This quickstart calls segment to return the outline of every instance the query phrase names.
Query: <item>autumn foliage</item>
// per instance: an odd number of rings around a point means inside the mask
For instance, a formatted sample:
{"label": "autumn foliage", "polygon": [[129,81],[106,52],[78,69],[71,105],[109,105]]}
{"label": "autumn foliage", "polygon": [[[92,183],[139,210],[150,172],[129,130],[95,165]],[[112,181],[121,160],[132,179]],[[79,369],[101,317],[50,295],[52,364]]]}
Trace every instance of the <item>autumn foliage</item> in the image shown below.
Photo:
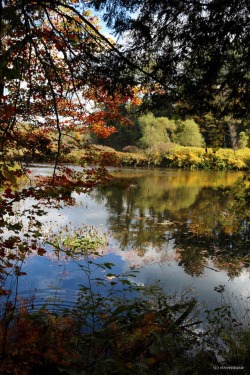
{"label": "autumn foliage", "polygon": [[[25,1],[19,2],[5,1],[1,6],[1,43],[0,47],[2,56],[0,62],[0,125],[0,149],[2,157],[5,162],[9,160],[28,149],[32,156],[47,148],[51,150],[50,142],[54,141],[49,161],[58,162],[64,146],[63,141],[72,129],[77,128],[78,133],[84,135],[92,133],[99,137],[107,137],[116,130],[115,125],[117,121],[126,123],[127,119],[122,117],[119,112],[119,106],[128,101],[136,102],[138,99],[132,86],[125,89],[117,84],[108,73],[110,57],[115,47],[115,43],[101,36],[97,18],[92,16],[90,12],[83,9],[80,1],[36,2]],[[83,142],[77,146],[84,148],[87,143]],[[111,120],[114,125],[109,126],[107,120]]]}
{"label": "autumn foliage", "polygon": [[[59,363],[59,356],[64,357],[64,348],[60,346],[60,353],[52,349],[60,340],[64,340],[65,330],[61,330],[61,325],[69,327],[71,323],[65,320],[53,322],[51,316],[47,316],[49,322],[55,325],[52,331],[56,342],[50,337],[49,351],[41,355],[41,349],[34,344],[46,329],[44,325],[34,325],[23,305],[18,319],[15,318],[14,289],[7,286],[9,278],[17,279],[23,276],[22,265],[27,255],[34,253],[41,256],[47,252],[41,242],[41,224],[39,217],[45,214],[47,204],[57,206],[62,201],[70,205],[75,203],[71,196],[72,189],[85,192],[98,184],[106,184],[109,180],[110,176],[105,166],[118,165],[113,154],[98,152],[92,148],[88,137],[92,135],[105,138],[116,131],[115,125],[117,121],[128,124],[128,120],[120,114],[119,106],[127,102],[138,102],[137,93],[131,84],[124,86],[117,83],[112,75],[112,55],[115,49],[115,43],[101,35],[99,31],[98,19],[85,9],[82,1],[16,1],[9,0],[0,2],[0,186],[0,297],[2,302],[0,336],[1,359],[7,358],[1,370],[7,373],[18,372],[12,362],[16,360],[23,363],[32,355],[34,362],[42,360]],[[82,164],[83,170],[77,172],[61,165],[62,155],[66,155],[71,144],[83,152]],[[37,178],[30,175],[29,164],[34,161],[46,161],[54,164],[54,170],[51,178]],[[34,199],[35,203],[27,210],[20,209],[18,204],[28,198]],[[8,365],[8,353],[11,349],[16,353]],[[13,349],[12,339],[20,343]],[[93,168],[85,168],[91,163]],[[25,374],[24,366],[21,373]]]}
{"label": "autumn foliage", "polygon": [[[125,72],[119,72],[120,79],[116,80],[116,57],[123,57],[117,48],[115,42],[101,34],[98,19],[87,10],[88,1],[74,0],[37,1],[21,0],[0,1],[0,239],[0,374],[61,374],[158,373],[174,371],[176,358],[181,363],[188,358],[190,344],[199,345],[199,334],[188,334],[190,327],[200,322],[190,318],[196,305],[194,300],[170,304],[162,294],[154,294],[144,297],[142,289],[128,280],[132,275],[121,276],[111,273],[112,263],[94,263],[99,253],[90,251],[90,243],[96,245],[95,241],[88,243],[72,241],[66,255],[71,256],[77,248],[87,263],[81,269],[89,278],[88,286],[81,286],[75,310],[56,315],[45,307],[35,310],[31,300],[31,312],[27,302],[18,298],[18,281],[26,275],[22,268],[28,255],[45,256],[48,244],[58,252],[65,252],[65,248],[50,242],[45,243],[41,217],[46,215],[46,207],[59,208],[62,204],[75,205],[72,192],[85,193],[96,186],[106,186],[112,183],[108,167],[119,167],[119,161],[114,153],[95,146],[91,143],[92,137],[105,138],[116,131],[116,123],[128,125],[130,121],[122,114],[121,107],[127,103],[140,105],[140,91],[132,79],[127,81]],[[49,177],[33,176],[29,165],[35,161],[51,162],[53,171]],[[81,169],[72,169],[62,163],[66,161],[71,148],[76,148],[82,153],[79,159]],[[108,273],[106,279],[94,279],[87,268],[90,263]],[[117,298],[116,285],[128,288],[129,293],[139,299]],[[108,298],[90,288],[94,285],[108,287]],[[27,209],[23,203],[28,200],[32,203]]]}

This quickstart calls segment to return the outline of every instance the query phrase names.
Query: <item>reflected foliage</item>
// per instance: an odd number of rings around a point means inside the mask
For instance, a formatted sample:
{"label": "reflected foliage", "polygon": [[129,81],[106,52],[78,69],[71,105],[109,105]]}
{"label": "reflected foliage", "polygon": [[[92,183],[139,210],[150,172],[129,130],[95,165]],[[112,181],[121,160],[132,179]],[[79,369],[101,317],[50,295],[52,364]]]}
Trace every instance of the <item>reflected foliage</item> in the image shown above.
{"label": "reflected foliage", "polygon": [[134,251],[143,258],[153,248],[158,252],[163,254],[174,249],[176,262],[184,268],[185,272],[193,276],[199,276],[203,274],[206,267],[212,262],[212,268],[216,270],[225,270],[230,277],[238,276],[244,268],[249,265],[249,239],[250,227],[244,215],[236,218],[236,213],[232,197],[228,192],[232,191],[230,187],[236,181],[239,174],[217,173],[205,173],[169,171],[167,173],[151,171],[131,172],[131,174],[124,172],[123,177],[127,188],[123,190],[116,188],[99,188],[90,194],[98,201],[104,201],[109,211],[109,226],[123,251]]}
{"label": "reflected foliage", "polygon": [[[105,238],[100,236],[93,228],[71,232],[65,229],[56,235],[49,235],[48,242],[58,259],[65,255],[77,263],[82,275],[82,283],[79,287],[77,300],[72,309],[67,309],[56,314],[51,311],[46,303],[38,311],[28,300],[18,300],[16,296],[12,300],[6,299],[6,304],[1,305],[0,333],[1,355],[0,372],[6,374],[61,374],[102,374],[117,373],[122,374],[141,373],[140,368],[145,374],[156,373],[181,366],[188,360],[187,368],[192,367],[193,363],[189,359],[188,351],[191,344],[194,350],[193,360],[200,351],[198,334],[194,333],[189,334],[189,330],[202,322],[196,319],[196,300],[188,296],[179,299],[165,296],[159,285],[148,287],[141,287],[131,280],[136,274],[136,270],[118,274],[114,272],[114,263],[105,262],[100,250],[106,244]],[[99,277],[97,270],[102,272]],[[55,297],[54,303],[58,304]]]}

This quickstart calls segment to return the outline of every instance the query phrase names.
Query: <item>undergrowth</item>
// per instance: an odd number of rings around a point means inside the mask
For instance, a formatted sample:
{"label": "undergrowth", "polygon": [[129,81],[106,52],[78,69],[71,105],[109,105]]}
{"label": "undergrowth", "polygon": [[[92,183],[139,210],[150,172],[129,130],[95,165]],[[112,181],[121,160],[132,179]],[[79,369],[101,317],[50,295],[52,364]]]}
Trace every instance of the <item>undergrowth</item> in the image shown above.
{"label": "undergrowth", "polygon": [[[1,353],[0,373],[21,375],[60,374],[68,375],[107,374],[211,374],[221,366],[228,365],[241,367],[240,373],[247,374],[249,369],[250,333],[248,325],[250,311],[244,307],[244,315],[238,316],[230,305],[223,299],[226,292],[224,286],[220,286],[217,291],[221,296],[221,303],[216,309],[206,309],[206,319],[204,320],[204,307],[199,304],[196,299],[188,295],[177,297],[164,294],[160,285],[142,286],[135,283],[138,270],[134,269],[126,273],[116,274],[113,270],[115,265],[110,262],[105,262],[98,248],[105,246],[105,238],[90,230],[86,232],[81,232],[64,235],[59,233],[48,240],[48,244],[58,257],[65,256],[77,263],[83,274],[83,283],[79,286],[78,297],[73,308],[54,313],[45,305],[33,312],[26,300],[18,304],[6,299],[2,306],[0,325]],[[101,270],[103,277],[97,273]]]}
{"label": "undergrowth", "polygon": [[[193,170],[199,169],[202,170],[250,170],[250,149],[248,148],[236,150],[230,149],[217,149],[179,146],[175,145],[168,148],[156,147],[157,146],[144,150],[140,150],[129,152],[119,152],[108,148],[109,152],[114,152],[118,159],[121,165],[132,167],[156,167],[179,168]],[[74,150],[64,159],[61,161],[71,162],[79,164],[85,152]],[[105,147],[98,146],[100,153],[105,152]]]}

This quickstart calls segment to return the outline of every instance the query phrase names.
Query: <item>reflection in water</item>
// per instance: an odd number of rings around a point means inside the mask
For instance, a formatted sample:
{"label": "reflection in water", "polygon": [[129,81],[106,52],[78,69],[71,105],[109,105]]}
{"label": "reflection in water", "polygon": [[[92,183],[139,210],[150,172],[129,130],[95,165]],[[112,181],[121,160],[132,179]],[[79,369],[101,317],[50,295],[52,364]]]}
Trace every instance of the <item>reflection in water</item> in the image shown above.
{"label": "reflection in water", "polygon": [[230,222],[227,211],[229,197],[224,194],[222,187],[231,185],[242,173],[215,172],[159,171],[134,171],[117,174],[126,182],[127,189],[123,190],[118,188],[98,188],[91,195],[97,203],[104,202],[109,215],[108,220],[108,226],[112,231],[115,238],[118,242],[121,250],[136,252],[138,256],[145,257],[148,251],[152,248],[157,252],[162,254],[161,258],[166,257],[166,244],[172,244],[170,248],[172,261],[174,248],[174,258],[187,274],[198,277],[204,273],[204,268],[209,267],[208,263],[213,262],[212,270],[225,270],[230,278],[239,276],[242,270],[248,266],[249,258],[249,224],[241,225],[236,228],[234,224]]}
{"label": "reflection in water", "polygon": [[[109,244],[105,259],[116,264],[118,273],[136,265],[143,266],[137,278],[138,283],[148,284],[160,279],[167,291],[177,291],[185,288],[192,289],[211,305],[218,294],[213,290],[221,284],[227,284],[228,289],[238,297],[240,289],[244,294],[245,301],[249,294],[249,278],[247,273],[249,264],[249,223],[242,223],[238,228],[227,213],[228,199],[220,186],[230,186],[243,173],[160,170],[124,170],[115,174],[124,180],[125,190],[113,187],[97,188],[89,195],[72,193],[72,198],[77,202],[76,206],[66,207],[59,211],[55,208],[51,208],[43,219],[44,227],[54,230],[55,223],[60,226],[71,225],[78,227],[85,225],[92,225],[109,235]],[[21,294],[33,293],[36,298],[34,303],[38,306],[53,294],[56,287],[60,288],[59,305],[72,303],[74,294],[82,282],[82,277],[77,266],[70,263],[55,262],[50,258],[33,256],[26,260],[23,269],[29,275],[21,278],[18,287]],[[36,174],[47,173],[47,169],[37,168]],[[21,209],[27,208],[32,202],[26,202]],[[30,279],[30,285],[26,284]]]}

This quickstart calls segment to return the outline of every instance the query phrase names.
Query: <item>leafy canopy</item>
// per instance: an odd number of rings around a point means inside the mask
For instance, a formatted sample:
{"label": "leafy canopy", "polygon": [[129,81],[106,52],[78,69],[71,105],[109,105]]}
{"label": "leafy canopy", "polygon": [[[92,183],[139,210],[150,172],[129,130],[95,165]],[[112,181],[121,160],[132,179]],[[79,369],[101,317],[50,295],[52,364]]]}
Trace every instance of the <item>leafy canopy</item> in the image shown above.
{"label": "leafy canopy", "polygon": [[[126,90],[120,79],[118,84],[114,78],[112,63],[115,44],[100,34],[97,18],[92,16],[81,1],[14,1],[0,1],[0,22],[1,28],[0,63],[0,150],[2,158],[7,162],[13,160],[13,150],[19,150],[23,145],[26,136],[32,134],[35,138],[35,130],[42,129],[44,136],[53,134],[53,141],[57,151],[54,158],[56,165],[60,158],[60,154],[63,148],[62,139],[64,134],[69,135],[71,130],[76,127],[79,133],[93,132],[100,137],[106,137],[115,130],[114,126],[106,125],[108,119],[112,119],[114,123],[117,119],[121,120],[118,109],[120,104],[133,99],[134,95],[132,87],[126,81]],[[79,147],[87,146],[78,142]]]}
{"label": "leafy canopy", "polygon": [[166,117],[156,117],[151,113],[147,113],[149,114],[139,117],[139,122],[141,129],[142,135],[143,135],[140,141],[142,146],[146,147],[159,146],[164,143],[169,146],[171,142],[179,144],[183,146],[193,146],[200,147],[204,146],[204,140],[200,132],[199,126],[195,122],[194,120],[177,121],[171,120]]}
{"label": "leafy canopy", "polygon": [[198,125],[195,121],[191,119],[188,119],[183,122],[181,122],[177,123],[177,127],[176,132],[174,138],[175,142],[183,146],[188,146],[201,147],[205,145],[205,143],[203,137],[200,132],[199,126]]}
{"label": "leafy canopy", "polygon": [[[212,110],[218,118],[230,114],[241,117],[249,117],[249,89],[250,85],[249,56],[250,5],[248,0],[198,0],[192,1],[184,0],[92,0],[89,2],[98,9],[104,11],[104,18],[117,33],[125,36],[125,41],[129,40],[129,43],[125,43],[124,50],[135,62],[150,73],[152,80],[147,75],[146,80],[149,85],[158,82],[165,91],[165,100],[172,100],[184,105],[186,113],[205,113]],[[150,95],[157,107],[158,104],[159,93],[154,90]],[[217,97],[223,98],[223,106],[218,105]]]}
{"label": "leafy canopy", "polygon": [[139,118],[139,122],[143,136],[140,141],[143,146],[149,147],[156,144],[161,143],[166,143],[172,140],[171,136],[173,131],[175,130],[176,126],[174,121],[164,117],[156,117],[151,113],[146,114],[148,115],[144,115]]}

